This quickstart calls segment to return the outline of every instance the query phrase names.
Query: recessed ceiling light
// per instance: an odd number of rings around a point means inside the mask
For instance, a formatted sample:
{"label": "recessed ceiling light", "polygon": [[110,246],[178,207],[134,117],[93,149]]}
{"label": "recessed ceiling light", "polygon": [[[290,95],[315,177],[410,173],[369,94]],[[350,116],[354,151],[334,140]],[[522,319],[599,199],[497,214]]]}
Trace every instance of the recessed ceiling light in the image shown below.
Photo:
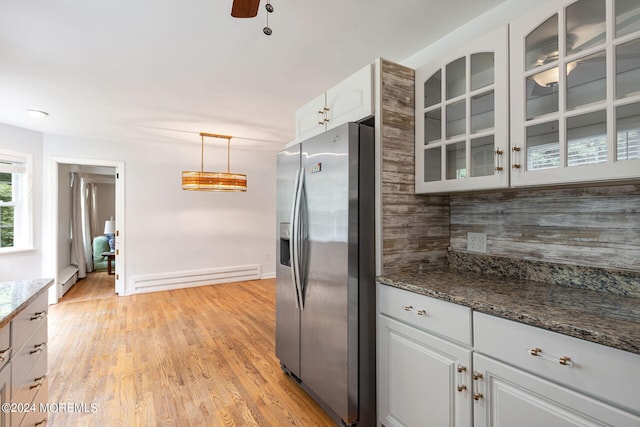
{"label": "recessed ceiling light", "polygon": [[32,109],[27,109],[26,112],[33,117],[40,118],[44,118],[48,116],[50,114],[44,111]]}

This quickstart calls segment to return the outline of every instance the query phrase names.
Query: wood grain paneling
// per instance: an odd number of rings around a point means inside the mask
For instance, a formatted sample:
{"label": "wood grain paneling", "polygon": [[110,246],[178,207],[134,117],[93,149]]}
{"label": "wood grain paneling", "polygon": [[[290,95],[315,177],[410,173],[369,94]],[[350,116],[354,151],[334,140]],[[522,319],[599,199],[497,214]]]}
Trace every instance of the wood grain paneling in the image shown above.
{"label": "wood grain paneling", "polygon": [[451,232],[451,247],[456,251],[466,251],[466,232],[481,232],[487,234],[487,253],[494,255],[605,268],[616,268],[640,271],[640,184],[625,184],[623,185],[557,189],[513,190],[473,194],[452,195],[450,202]]}
{"label": "wood grain paneling", "polygon": [[414,160],[414,131],[415,109],[414,70],[385,60],[380,60],[380,74],[381,82],[380,96],[381,104],[380,120],[381,126],[382,182],[382,194],[383,274],[392,274],[402,272],[415,272],[427,269],[444,267],[449,239],[449,196],[438,196],[428,197],[415,195]]}

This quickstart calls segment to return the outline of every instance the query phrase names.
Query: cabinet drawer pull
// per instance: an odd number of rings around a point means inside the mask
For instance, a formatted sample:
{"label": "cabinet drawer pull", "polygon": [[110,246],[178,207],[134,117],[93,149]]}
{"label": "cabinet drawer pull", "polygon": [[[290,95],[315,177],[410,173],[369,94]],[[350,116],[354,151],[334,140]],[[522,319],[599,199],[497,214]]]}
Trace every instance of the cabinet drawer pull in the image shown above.
{"label": "cabinet drawer pull", "polygon": [[466,385],[460,385],[457,387],[457,391],[460,392],[461,392],[467,389]]}
{"label": "cabinet drawer pull", "polygon": [[42,312],[37,312],[29,319],[32,321],[37,321],[42,320],[45,315],[46,315],[46,311],[40,311]]}
{"label": "cabinet drawer pull", "polygon": [[33,389],[38,388],[42,386],[46,377],[46,375],[44,375],[42,376],[34,379],[34,385],[33,383],[30,387],[30,389]]}
{"label": "cabinet drawer pull", "polygon": [[537,348],[528,349],[527,352],[533,356],[540,357],[541,359],[560,364],[569,367],[573,367],[574,364],[570,357],[564,356],[557,358],[543,353],[542,349],[535,347]]}
{"label": "cabinet drawer pull", "polygon": [[411,311],[413,310],[413,306],[409,305],[405,306],[403,306],[403,310],[406,311]]}
{"label": "cabinet drawer pull", "polygon": [[2,351],[0,351],[0,362],[4,361],[6,356],[11,353],[12,349],[12,347],[8,347],[8,348]]}
{"label": "cabinet drawer pull", "polygon": [[481,393],[475,393],[473,394],[473,398],[476,402],[477,401],[483,398],[483,394]]}
{"label": "cabinet drawer pull", "polygon": [[37,353],[42,352],[45,346],[46,346],[46,342],[41,343],[36,345],[34,345],[34,350],[31,350],[29,354],[31,355]]}
{"label": "cabinet drawer pull", "polygon": [[425,310],[419,310],[418,312],[417,310],[417,315],[422,316],[427,316],[427,311]]}
{"label": "cabinet drawer pull", "polygon": [[473,377],[473,379],[477,381],[478,380],[482,379],[483,378],[483,374],[479,372],[474,372]]}

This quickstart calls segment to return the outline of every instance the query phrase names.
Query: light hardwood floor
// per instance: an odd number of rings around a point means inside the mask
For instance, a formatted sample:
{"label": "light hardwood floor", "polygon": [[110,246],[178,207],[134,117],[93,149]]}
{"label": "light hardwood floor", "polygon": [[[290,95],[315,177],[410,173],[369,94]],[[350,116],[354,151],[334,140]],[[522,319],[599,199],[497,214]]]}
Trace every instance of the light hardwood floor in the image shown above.
{"label": "light hardwood floor", "polygon": [[[81,288],[92,284],[86,281],[49,310],[49,402],[62,402],[96,404],[96,412],[50,414],[48,426],[58,427],[81,426],[336,426],[329,417],[281,370],[274,352],[275,302],[275,280],[265,280],[225,284],[123,297],[114,296],[112,287],[105,292]],[[86,298],[91,291],[100,297]]]}

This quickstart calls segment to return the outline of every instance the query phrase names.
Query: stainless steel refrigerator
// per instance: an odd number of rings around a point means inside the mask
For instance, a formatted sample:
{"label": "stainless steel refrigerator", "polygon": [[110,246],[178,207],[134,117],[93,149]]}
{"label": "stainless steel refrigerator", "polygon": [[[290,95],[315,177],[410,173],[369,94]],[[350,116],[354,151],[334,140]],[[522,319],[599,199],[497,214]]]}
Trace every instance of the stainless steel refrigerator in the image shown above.
{"label": "stainless steel refrigerator", "polygon": [[277,221],[276,354],[284,371],[297,381],[336,422],[343,425],[374,426],[376,422],[375,367],[375,277],[374,220],[374,135],[372,127],[354,123],[347,123],[280,152],[277,161]]}

